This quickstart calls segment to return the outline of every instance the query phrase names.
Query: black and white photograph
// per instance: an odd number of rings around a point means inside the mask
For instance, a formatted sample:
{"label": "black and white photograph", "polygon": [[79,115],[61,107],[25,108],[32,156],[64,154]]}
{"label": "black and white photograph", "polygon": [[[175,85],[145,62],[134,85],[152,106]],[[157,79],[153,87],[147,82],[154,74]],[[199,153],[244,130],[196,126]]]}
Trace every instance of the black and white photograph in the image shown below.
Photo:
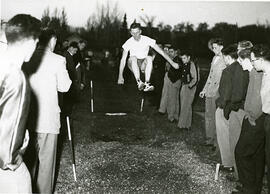
{"label": "black and white photograph", "polygon": [[214,194],[270,194],[270,1],[156,0],[0,0],[0,182],[0,193],[113,193],[134,193],[151,194],[162,193],[197,194],[201,193]]}

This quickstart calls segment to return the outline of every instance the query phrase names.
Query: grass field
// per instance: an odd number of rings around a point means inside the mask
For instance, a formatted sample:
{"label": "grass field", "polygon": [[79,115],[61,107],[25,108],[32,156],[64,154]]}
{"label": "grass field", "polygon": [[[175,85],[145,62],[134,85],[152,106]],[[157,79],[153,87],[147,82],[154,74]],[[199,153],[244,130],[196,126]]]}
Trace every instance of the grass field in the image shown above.
{"label": "grass field", "polygon": [[[202,145],[205,137],[203,116],[204,112],[204,100],[197,98],[194,103],[194,109],[192,129],[189,131],[184,131],[177,128],[175,123],[168,122],[166,115],[162,115],[158,114],[156,108],[151,105],[150,97],[146,97],[143,113],[139,112],[141,95],[137,91],[134,82],[128,82],[124,87],[120,87],[115,84],[114,76],[110,70],[102,68],[96,70],[93,76],[94,82],[94,114],[90,110],[90,91],[89,86],[82,92],[80,101],[75,108],[73,118],[73,137],[76,160],[77,172],[77,177],[78,181],[74,183],[71,165],[71,154],[68,141],[64,138],[62,154],[60,159],[59,170],[56,187],[56,193],[172,193],[189,194],[194,193],[225,194],[230,193],[235,184],[226,179],[226,174],[221,172],[218,180],[214,181],[215,167],[216,163],[219,162],[219,157],[214,151]],[[127,116],[105,116],[105,112],[127,112]],[[201,72],[204,82],[207,75],[207,69]],[[62,131],[61,137],[65,137],[65,131]]]}

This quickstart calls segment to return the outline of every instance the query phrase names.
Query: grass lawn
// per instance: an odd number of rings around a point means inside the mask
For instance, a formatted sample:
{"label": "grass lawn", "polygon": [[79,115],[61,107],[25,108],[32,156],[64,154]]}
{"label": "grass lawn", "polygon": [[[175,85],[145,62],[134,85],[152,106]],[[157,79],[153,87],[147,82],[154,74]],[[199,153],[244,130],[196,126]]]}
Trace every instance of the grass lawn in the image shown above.
{"label": "grass lawn", "polygon": [[[80,101],[75,108],[73,119],[73,137],[76,160],[78,182],[74,183],[71,162],[71,154],[68,141],[64,139],[62,153],[58,170],[59,170],[56,187],[56,193],[182,193],[210,193],[208,194],[230,193],[235,184],[226,179],[226,174],[221,172],[218,180],[214,181],[215,169],[215,165],[219,160],[219,156],[209,148],[202,145],[205,139],[203,114],[204,108],[204,101],[197,98],[194,103],[194,109],[192,129],[189,131],[184,131],[177,128],[175,123],[168,122],[166,115],[157,114],[156,108],[151,105],[150,98],[146,97],[143,113],[139,112],[140,104],[140,95],[137,91],[133,82],[129,82],[125,87],[120,87],[115,84],[110,73],[105,71],[100,71],[94,80],[94,114],[90,110],[90,91],[89,86],[82,92]],[[127,112],[127,116],[105,116],[105,112]],[[62,136],[66,133],[62,130]]]}

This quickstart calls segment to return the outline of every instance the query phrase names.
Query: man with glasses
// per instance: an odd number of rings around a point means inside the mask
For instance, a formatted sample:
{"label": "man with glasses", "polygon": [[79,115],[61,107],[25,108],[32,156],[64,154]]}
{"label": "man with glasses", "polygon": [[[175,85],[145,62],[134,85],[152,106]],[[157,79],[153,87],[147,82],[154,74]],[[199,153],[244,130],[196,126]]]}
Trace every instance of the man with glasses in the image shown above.
{"label": "man with glasses", "polygon": [[[243,187],[237,192],[232,193],[261,193],[263,182],[265,162],[265,153],[267,157],[267,162],[269,165],[269,144],[267,134],[269,137],[269,120],[267,121],[267,114],[269,117],[269,102],[270,96],[268,82],[269,84],[269,75],[267,80],[267,75],[270,70],[269,61],[270,51],[268,47],[261,45],[255,45],[252,49],[250,56],[250,60],[253,67],[250,72],[248,88],[244,106],[245,116],[242,125],[241,133],[235,149],[235,156],[237,168],[239,176],[239,180]],[[267,178],[269,182],[269,173]],[[268,131],[267,128],[267,124],[268,122]]]}
{"label": "man with glasses", "polygon": [[[146,92],[154,90],[154,86],[150,84],[150,80],[153,64],[153,57],[148,55],[149,48],[151,47],[166,59],[175,69],[179,69],[179,65],[171,60],[169,56],[156,44],[156,40],[150,38],[146,36],[141,35],[141,27],[139,23],[131,23],[130,32],[132,37],[127,40],[122,46],[123,50],[122,57],[120,63],[118,80],[118,84],[124,84],[123,71],[126,64],[126,60],[129,52],[130,55],[128,61],[128,66],[133,73],[137,83],[138,89]],[[145,82],[142,82],[140,76],[140,72],[145,73]]]}

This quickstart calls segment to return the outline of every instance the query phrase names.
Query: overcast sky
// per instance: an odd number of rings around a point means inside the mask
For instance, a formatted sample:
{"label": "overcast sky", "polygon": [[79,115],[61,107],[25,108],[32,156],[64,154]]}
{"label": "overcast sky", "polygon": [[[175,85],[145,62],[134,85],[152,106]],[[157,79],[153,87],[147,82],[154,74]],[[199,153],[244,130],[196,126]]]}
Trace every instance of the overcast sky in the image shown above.
{"label": "overcast sky", "polygon": [[[196,25],[201,22],[206,22],[211,26],[218,22],[225,22],[234,24],[236,23],[240,26],[257,23],[257,21],[264,24],[266,20],[270,21],[270,2],[266,1],[262,2],[254,1],[204,1],[163,0],[109,0],[110,4],[113,5],[117,2],[119,11],[122,16],[126,12],[129,25],[135,19],[140,22],[140,16],[155,16],[154,24],[156,25],[160,22],[172,25],[183,22],[190,22]],[[16,14],[21,13],[25,13],[30,14],[40,19],[45,8],[49,7],[51,11],[57,8],[61,9],[64,7],[67,13],[68,23],[73,26],[85,26],[89,16],[96,12],[97,8],[97,4],[107,3],[107,0],[30,0],[0,0],[2,2],[1,9],[1,18],[6,21]]]}

